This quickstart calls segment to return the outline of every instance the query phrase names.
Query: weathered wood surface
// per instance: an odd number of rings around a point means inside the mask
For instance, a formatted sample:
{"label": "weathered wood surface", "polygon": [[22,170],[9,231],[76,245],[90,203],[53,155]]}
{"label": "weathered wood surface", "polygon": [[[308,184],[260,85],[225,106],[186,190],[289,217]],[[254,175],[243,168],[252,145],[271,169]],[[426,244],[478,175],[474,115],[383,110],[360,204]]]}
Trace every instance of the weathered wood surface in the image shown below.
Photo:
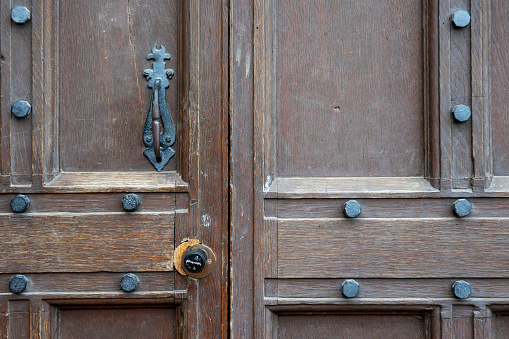
{"label": "weathered wood surface", "polygon": [[21,215],[3,214],[0,219],[0,227],[3,235],[0,241],[0,249],[3,260],[0,270],[2,273],[71,272],[85,272],[110,271],[114,272],[137,271],[171,271],[173,267],[174,229],[174,213],[157,213],[140,214],[135,218],[130,214],[120,213],[58,214],[44,213],[29,215]]}
{"label": "weathered wood surface", "polygon": [[425,116],[423,92],[425,73],[424,60],[423,3],[419,0],[408,1],[402,7],[397,0],[356,3],[341,3],[325,0],[311,2],[277,1],[275,17],[277,30],[266,33],[276,35],[276,107],[278,125],[277,136],[277,150],[278,176],[356,177],[371,176],[423,176],[424,162],[424,122]]}
{"label": "weathered wood surface", "polygon": [[352,220],[332,219],[283,219],[278,221],[278,277],[321,278],[346,277],[408,278],[427,277],[509,277],[509,268],[505,259],[508,255],[509,229],[503,226],[509,222],[504,218],[438,219],[425,218],[421,219],[367,219],[357,218]]}
{"label": "weathered wood surface", "polygon": [[[148,2],[137,0],[118,0],[94,2],[60,2],[59,28],[61,52],[59,58],[60,98],[60,133],[59,142],[61,170],[69,172],[92,171],[152,171],[153,167],[143,154],[142,132],[152,94],[143,75],[143,69],[152,69],[152,60],[147,60],[147,56],[155,45],[163,45],[173,58],[166,62],[166,68],[175,69],[175,76],[166,92],[168,107],[175,122],[178,105],[178,77],[183,76],[179,64],[178,29],[180,5],[178,1],[160,0]],[[165,172],[176,168],[175,157],[164,167]],[[176,150],[182,146],[184,140],[179,140],[172,146]]]}
{"label": "weathered wood surface", "polygon": [[429,325],[425,320],[426,314],[403,314],[399,315],[389,314],[376,314],[372,315],[368,314],[356,315],[333,315],[317,314],[315,315],[283,315],[278,317],[279,331],[278,338],[326,338],[324,337],[335,338],[399,338],[403,339],[418,338],[426,338],[425,334],[430,331]]}
{"label": "weathered wood surface", "polygon": [[102,337],[121,338],[175,338],[177,333],[176,328],[176,315],[175,308],[151,307],[121,308],[84,308],[80,309],[73,308],[67,309],[63,308],[59,310],[58,323],[59,321],[58,337],[65,338],[98,338]]}

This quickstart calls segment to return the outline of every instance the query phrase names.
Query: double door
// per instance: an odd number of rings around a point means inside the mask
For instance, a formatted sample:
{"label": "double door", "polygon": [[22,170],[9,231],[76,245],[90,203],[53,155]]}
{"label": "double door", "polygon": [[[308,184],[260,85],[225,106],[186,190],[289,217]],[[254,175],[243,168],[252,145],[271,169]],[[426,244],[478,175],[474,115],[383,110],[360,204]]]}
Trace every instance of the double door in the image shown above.
{"label": "double door", "polygon": [[507,149],[509,43],[507,33],[509,5],[502,0],[321,1],[203,1],[137,0],[93,1],[21,0],[0,2],[1,60],[0,329],[1,337],[82,337],[285,338],[344,337],[387,338],[438,337],[470,338],[507,336],[509,295],[507,262],[509,169]]}

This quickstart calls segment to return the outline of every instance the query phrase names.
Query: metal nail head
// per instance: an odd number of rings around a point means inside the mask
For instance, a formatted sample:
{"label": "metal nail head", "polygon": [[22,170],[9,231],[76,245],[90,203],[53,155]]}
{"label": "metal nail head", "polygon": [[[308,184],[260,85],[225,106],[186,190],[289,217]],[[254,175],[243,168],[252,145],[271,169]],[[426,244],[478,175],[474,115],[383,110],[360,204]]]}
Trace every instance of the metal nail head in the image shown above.
{"label": "metal nail head", "polygon": [[359,292],[359,285],[355,280],[350,279],[346,280],[342,283],[342,291],[343,295],[347,298],[353,298],[357,296]]}
{"label": "metal nail head", "polygon": [[471,110],[468,106],[464,105],[458,105],[453,108],[453,113],[454,119],[458,122],[465,122],[470,119],[471,115]]}
{"label": "metal nail head", "polygon": [[121,280],[121,286],[122,290],[129,293],[135,291],[138,286],[139,282],[139,278],[134,274],[130,273],[126,274],[125,274]]}
{"label": "metal nail head", "polygon": [[21,293],[26,290],[26,289],[28,285],[28,279],[23,275],[16,275],[10,280],[9,285],[9,287],[12,292],[17,294]]}
{"label": "metal nail head", "polygon": [[11,11],[11,18],[15,23],[22,24],[26,23],[31,17],[30,11],[25,7],[23,6],[15,6]]}
{"label": "metal nail head", "polygon": [[11,200],[10,205],[11,208],[13,212],[19,213],[24,212],[30,207],[30,201],[28,197],[24,195],[18,194]]}
{"label": "metal nail head", "polygon": [[464,217],[468,216],[471,212],[472,210],[472,206],[471,204],[468,200],[464,199],[457,199],[453,204],[453,210],[455,214],[459,217]]}
{"label": "metal nail head", "polygon": [[354,218],[360,215],[361,211],[361,207],[360,203],[355,200],[349,200],[344,204],[343,209],[345,216],[349,218]]}
{"label": "metal nail head", "polygon": [[468,282],[461,280],[455,282],[452,287],[453,292],[456,298],[463,299],[465,299],[469,297],[471,293],[471,286]]}
{"label": "metal nail head", "polygon": [[458,10],[452,14],[452,22],[456,27],[461,28],[465,27],[469,24],[470,24],[471,17],[469,13],[467,11],[463,10]]}
{"label": "metal nail head", "polygon": [[130,194],[125,195],[122,201],[122,205],[125,210],[131,212],[131,211],[135,211],[138,207],[140,203],[140,199],[139,199],[138,195],[132,193]]}
{"label": "metal nail head", "polygon": [[13,104],[11,108],[11,111],[14,116],[18,118],[24,118],[28,116],[31,112],[31,106],[29,102],[22,100],[20,100]]}

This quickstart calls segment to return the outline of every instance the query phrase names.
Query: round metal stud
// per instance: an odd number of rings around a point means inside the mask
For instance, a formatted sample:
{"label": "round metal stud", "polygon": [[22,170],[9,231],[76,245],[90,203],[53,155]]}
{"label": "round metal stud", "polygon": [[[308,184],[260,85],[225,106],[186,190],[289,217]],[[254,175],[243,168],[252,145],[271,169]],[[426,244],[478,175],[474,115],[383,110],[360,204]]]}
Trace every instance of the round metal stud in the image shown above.
{"label": "round metal stud", "polygon": [[344,204],[343,209],[345,216],[350,218],[354,218],[360,215],[361,211],[361,205],[355,200],[349,200]]}
{"label": "round metal stud", "polygon": [[14,7],[11,11],[11,18],[15,23],[22,24],[26,23],[30,19],[31,15],[29,10],[26,7],[22,6],[16,6],[18,7]]}
{"label": "round metal stud", "polygon": [[470,23],[471,17],[469,13],[467,11],[463,10],[458,10],[452,14],[452,22],[456,27],[461,28],[465,27]]}
{"label": "round metal stud", "polygon": [[134,274],[130,273],[126,274],[125,274],[121,280],[121,287],[123,291],[127,292],[131,292],[135,291],[138,286],[139,282],[139,278]]}
{"label": "round metal stud", "polygon": [[342,291],[343,295],[347,298],[353,298],[357,296],[359,292],[359,285],[355,280],[350,279],[346,280],[342,283]]}
{"label": "round metal stud", "polygon": [[465,217],[469,215],[471,213],[472,207],[471,203],[468,200],[464,199],[459,199],[454,202],[453,207],[454,213],[459,217]]}
{"label": "round metal stud", "polygon": [[26,289],[28,285],[28,279],[23,275],[16,275],[10,280],[9,285],[9,287],[12,292],[17,294],[21,293],[26,290]]}
{"label": "round metal stud", "polygon": [[24,212],[30,207],[30,201],[28,197],[24,195],[18,194],[11,200],[10,205],[11,208],[13,212],[19,213]]}
{"label": "round metal stud", "polygon": [[22,100],[20,100],[13,104],[11,108],[11,111],[14,116],[18,118],[23,118],[28,116],[31,112],[31,106],[29,102]]}
{"label": "round metal stud", "polygon": [[452,289],[454,294],[456,298],[463,299],[467,298],[470,296],[471,292],[471,286],[468,282],[461,280],[462,281],[457,281],[453,284]]}
{"label": "round metal stud", "polygon": [[125,195],[122,201],[122,205],[125,210],[131,212],[129,211],[134,211],[138,208],[140,201],[138,195],[132,193],[130,194]]}
{"label": "round metal stud", "polygon": [[454,119],[458,122],[464,122],[470,119],[471,115],[471,110],[468,106],[464,105],[458,105],[453,108],[453,113]]}

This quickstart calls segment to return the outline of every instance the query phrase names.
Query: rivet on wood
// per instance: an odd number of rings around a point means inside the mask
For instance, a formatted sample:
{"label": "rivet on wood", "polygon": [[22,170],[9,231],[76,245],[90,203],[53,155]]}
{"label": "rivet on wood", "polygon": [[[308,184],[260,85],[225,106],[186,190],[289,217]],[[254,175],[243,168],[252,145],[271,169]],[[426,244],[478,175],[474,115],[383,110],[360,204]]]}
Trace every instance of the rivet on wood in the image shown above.
{"label": "rivet on wood", "polygon": [[461,280],[455,282],[452,287],[453,292],[456,298],[463,299],[467,298],[470,296],[471,292],[471,286],[468,282]]}
{"label": "rivet on wood", "polygon": [[342,291],[343,295],[347,298],[353,298],[357,296],[359,292],[359,285],[355,280],[350,279],[346,280],[342,283]]}

